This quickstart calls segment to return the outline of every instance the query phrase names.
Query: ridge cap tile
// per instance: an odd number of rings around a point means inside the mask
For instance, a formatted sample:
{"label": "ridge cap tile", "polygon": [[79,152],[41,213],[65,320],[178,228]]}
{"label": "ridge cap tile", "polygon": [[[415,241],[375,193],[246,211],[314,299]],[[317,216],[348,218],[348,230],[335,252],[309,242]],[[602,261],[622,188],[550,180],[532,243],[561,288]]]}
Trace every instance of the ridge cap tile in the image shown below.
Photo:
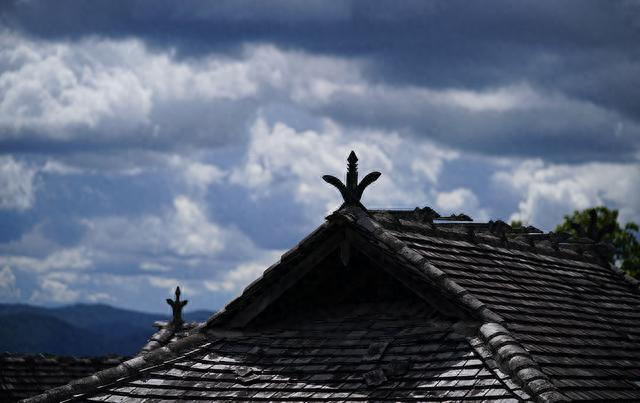
{"label": "ridge cap tile", "polygon": [[[533,253],[538,256],[548,255],[553,256],[559,256],[576,261],[598,262],[597,264],[601,264],[598,253],[587,254],[587,257],[570,249],[572,248],[582,251],[586,248],[593,249],[596,245],[590,240],[581,244],[557,242],[558,249],[546,247],[545,243],[541,248],[534,245],[539,241],[533,242],[534,239],[548,240],[551,236],[555,239],[559,239],[556,234],[552,232],[546,233],[536,229],[538,231],[532,233],[506,232],[513,236],[508,239],[507,248],[517,250],[520,252],[528,252]],[[440,235],[449,236],[468,241],[468,233],[457,228],[469,227],[470,228],[483,228],[491,224],[491,221],[487,223],[461,223],[457,224],[443,223],[433,225],[433,229],[429,230],[425,225],[425,231],[429,232],[440,233]],[[489,242],[481,242],[481,244],[488,246],[504,246],[502,240],[490,231],[476,232],[474,237],[478,240],[492,240]],[[389,220],[381,219],[385,214],[392,215],[396,210],[375,210],[370,218],[374,221],[380,221],[380,225],[384,226],[390,224]],[[413,225],[402,225],[401,220],[395,220],[394,226],[401,227],[404,231],[408,228],[417,228]],[[403,217],[403,221],[410,224],[417,223],[422,224],[422,222],[407,217]],[[523,239],[528,242],[523,242],[518,239]],[[407,212],[399,212],[403,214]]]}

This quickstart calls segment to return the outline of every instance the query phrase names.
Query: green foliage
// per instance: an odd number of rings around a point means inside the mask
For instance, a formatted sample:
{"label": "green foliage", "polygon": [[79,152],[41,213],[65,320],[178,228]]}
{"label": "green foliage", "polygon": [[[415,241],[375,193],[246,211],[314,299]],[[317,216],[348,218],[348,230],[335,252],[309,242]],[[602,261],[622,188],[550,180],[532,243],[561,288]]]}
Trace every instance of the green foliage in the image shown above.
{"label": "green foliage", "polygon": [[512,220],[510,226],[514,229],[519,229],[524,227],[523,221],[519,220]]}
{"label": "green foliage", "polygon": [[570,215],[566,215],[563,222],[556,227],[555,232],[565,232],[577,237],[588,237],[596,241],[611,243],[616,250],[611,257],[611,262],[619,266],[623,271],[636,278],[640,277],[640,244],[638,237],[639,226],[631,221],[622,228],[618,222],[618,211],[609,209],[602,206],[579,211],[575,211]]}

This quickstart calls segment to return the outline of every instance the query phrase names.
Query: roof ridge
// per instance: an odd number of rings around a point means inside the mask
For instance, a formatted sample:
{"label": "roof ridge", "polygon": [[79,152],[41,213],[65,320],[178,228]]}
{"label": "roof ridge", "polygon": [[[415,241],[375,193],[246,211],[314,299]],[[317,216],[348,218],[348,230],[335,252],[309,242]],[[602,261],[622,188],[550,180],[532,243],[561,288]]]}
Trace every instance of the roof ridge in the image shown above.
{"label": "roof ridge", "polygon": [[[523,232],[511,229],[510,225],[501,220],[491,221],[486,223],[466,222],[459,222],[435,223],[419,211],[372,210],[370,213],[383,215],[388,214],[398,223],[387,222],[392,225],[405,228],[410,226],[409,222],[414,222],[420,225],[420,231],[431,232],[435,235],[449,239],[466,241],[474,243],[523,251],[560,258],[594,263],[604,267],[609,262],[603,258],[603,253],[609,248],[609,244],[585,239],[576,239],[573,243],[571,238],[562,233],[556,233],[552,231],[546,233],[534,227],[527,227],[531,232]],[[398,215],[408,217],[415,214],[419,221],[407,221]],[[455,227],[467,229],[465,233],[458,232]],[[477,231],[486,227],[486,232]]]}
{"label": "roof ridge", "polygon": [[446,292],[450,294],[460,305],[483,321],[479,331],[482,336],[496,354],[497,360],[506,372],[512,374],[513,378],[519,381],[530,395],[536,397],[538,401],[547,401],[559,402],[568,400],[542,371],[539,366],[531,356],[510,332],[501,324],[504,320],[467,290],[449,277],[447,274],[430,263],[428,258],[422,256],[379,224],[365,211],[356,207],[346,207],[333,213],[346,217],[356,226],[393,251],[395,256],[402,258],[428,276]]}
{"label": "roof ridge", "polygon": [[499,365],[494,358],[492,350],[483,339],[482,336],[474,332],[474,334],[466,337],[467,340],[477,355],[485,364],[487,368],[499,381],[505,388],[509,390],[519,398],[519,401],[530,401],[530,396],[514,381],[505,373],[500,369]]}
{"label": "roof ridge", "polygon": [[168,343],[176,333],[177,329],[175,325],[171,321],[167,325],[163,326],[151,336],[147,342],[142,348],[138,354],[143,354],[154,350]]}

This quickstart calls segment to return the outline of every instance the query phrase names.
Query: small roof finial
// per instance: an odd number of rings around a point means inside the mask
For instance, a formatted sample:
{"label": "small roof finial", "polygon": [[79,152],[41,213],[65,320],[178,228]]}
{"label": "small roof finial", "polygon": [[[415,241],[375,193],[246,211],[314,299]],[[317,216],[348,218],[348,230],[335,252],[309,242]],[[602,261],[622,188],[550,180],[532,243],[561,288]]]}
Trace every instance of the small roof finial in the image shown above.
{"label": "small roof finial", "polygon": [[166,302],[172,307],[173,315],[171,322],[174,326],[181,326],[184,322],[182,318],[182,312],[183,308],[188,302],[188,300],[181,301],[180,298],[181,293],[179,285],[175,291],[175,300],[167,299],[166,298]]}
{"label": "small roof finial", "polygon": [[344,201],[344,205],[357,205],[364,208],[360,202],[363,192],[367,186],[374,182],[380,177],[381,173],[376,171],[367,174],[359,184],[358,179],[357,163],[358,159],[354,151],[351,151],[348,157],[348,168],[346,176],[346,185],[337,178],[331,175],[324,175],[322,178],[328,183],[336,187],[340,192]]}

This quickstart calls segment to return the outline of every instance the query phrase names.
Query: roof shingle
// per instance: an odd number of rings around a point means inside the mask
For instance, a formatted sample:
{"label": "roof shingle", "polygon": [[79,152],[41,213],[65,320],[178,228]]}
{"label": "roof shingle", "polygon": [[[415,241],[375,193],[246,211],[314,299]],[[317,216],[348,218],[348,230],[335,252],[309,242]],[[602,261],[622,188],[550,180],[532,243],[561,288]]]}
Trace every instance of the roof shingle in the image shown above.
{"label": "roof shingle", "polygon": [[36,395],[54,387],[66,384],[72,380],[87,376],[101,370],[115,366],[125,361],[125,357],[116,356],[90,357],[82,358],[61,356],[45,354],[34,354],[0,353],[0,401],[14,401]]}

